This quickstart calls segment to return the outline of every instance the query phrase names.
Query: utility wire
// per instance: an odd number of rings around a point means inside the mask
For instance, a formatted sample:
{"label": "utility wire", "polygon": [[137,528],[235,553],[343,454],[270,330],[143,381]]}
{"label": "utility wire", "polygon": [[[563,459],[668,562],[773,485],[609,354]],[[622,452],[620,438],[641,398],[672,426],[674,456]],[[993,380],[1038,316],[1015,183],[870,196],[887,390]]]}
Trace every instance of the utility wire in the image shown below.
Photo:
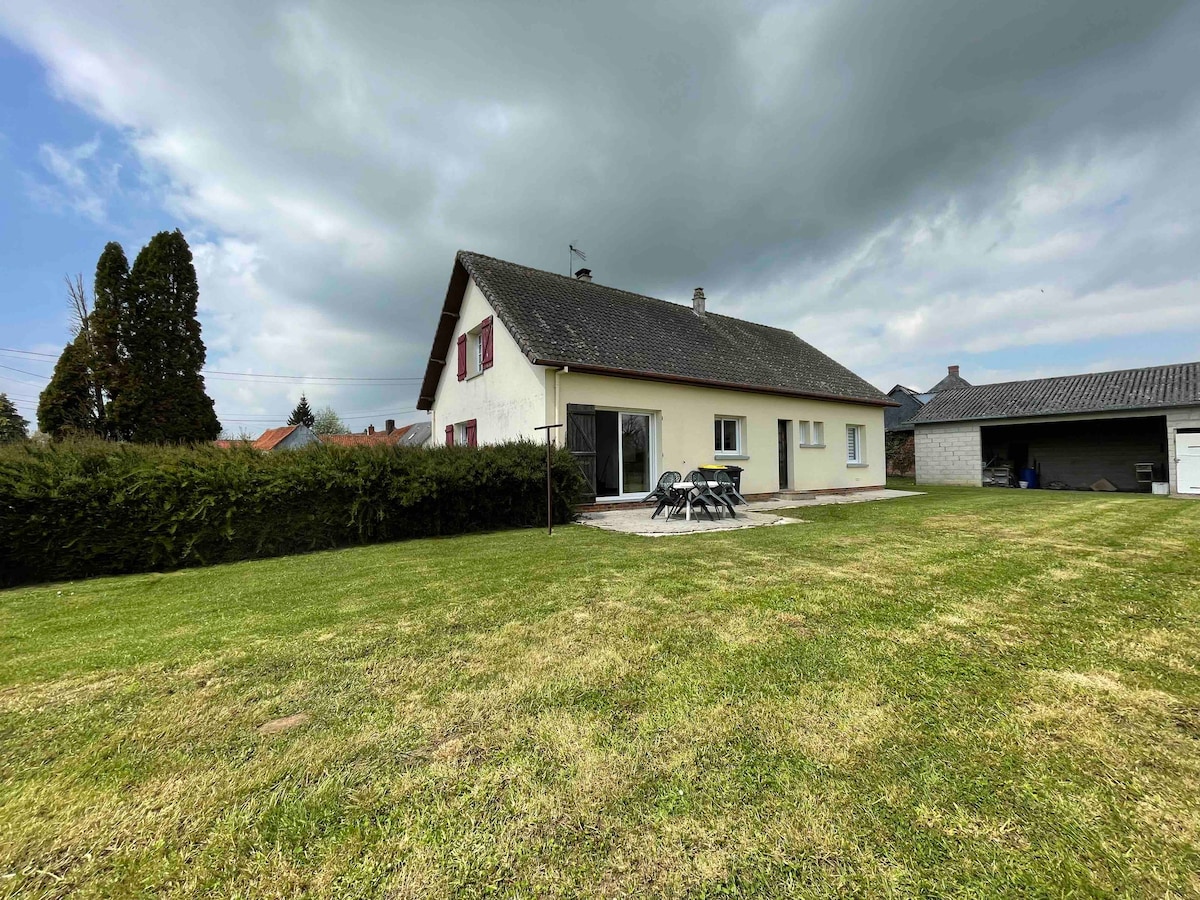
{"label": "utility wire", "polygon": [[[415,383],[423,380],[419,377],[374,377],[352,376],[296,375],[266,373],[236,372],[224,370],[202,369],[202,374],[237,378],[291,381],[346,383],[348,387],[353,383],[396,384],[405,383]],[[56,359],[54,354],[0,347],[0,353]],[[48,377],[37,373],[23,372],[38,377]]]}

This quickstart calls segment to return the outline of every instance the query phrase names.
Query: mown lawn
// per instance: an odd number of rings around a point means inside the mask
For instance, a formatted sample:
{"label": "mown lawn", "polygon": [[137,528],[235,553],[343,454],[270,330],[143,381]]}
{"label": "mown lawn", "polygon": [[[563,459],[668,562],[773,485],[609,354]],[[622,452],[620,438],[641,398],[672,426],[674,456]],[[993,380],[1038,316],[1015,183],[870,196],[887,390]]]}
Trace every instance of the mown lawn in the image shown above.
{"label": "mown lawn", "polygon": [[[916,499],[799,510],[807,525],[653,540],[577,527],[404,543],[165,574],[96,580],[0,593],[0,894],[31,896],[792,896],[1185,896],[1200,892],[1200,503],[1145,497],[944,489]],[[303,712],[308,722],[272,735],[258,732],[262,723]]]}

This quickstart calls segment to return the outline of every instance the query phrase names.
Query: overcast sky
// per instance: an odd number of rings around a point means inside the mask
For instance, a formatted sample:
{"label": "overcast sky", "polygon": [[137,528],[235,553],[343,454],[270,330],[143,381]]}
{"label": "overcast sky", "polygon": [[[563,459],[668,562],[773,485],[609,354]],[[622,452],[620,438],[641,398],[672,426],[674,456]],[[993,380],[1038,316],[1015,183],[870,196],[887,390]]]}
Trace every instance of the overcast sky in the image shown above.
{"label": "overcast sky", "polygon": [[[209,367],[226,371],[419,379],[458,247],[565,273],[570,240],[585,248],[596,281],[684,303],[703,285],[710,310],[790,328],[885,390],[898,381],[927,389],[954,362],[973,383],[1200,359],[1200,4],[1118,0],[967,2],[668,3],[164,3],[0,0],[0,347],[58,353],[68,334],[62,274],[92,271],[106,240],[121,240],[131,258],[157,229],[182,227],[196,254]],[[335,405],[354,427],[415,418],[416,382],[367,388],[258,384],[210,377],[219,416],[231,432],[282,422],[303,388],[314,406]],[[53,360],[0,355],[0,391],[35,399]]]}

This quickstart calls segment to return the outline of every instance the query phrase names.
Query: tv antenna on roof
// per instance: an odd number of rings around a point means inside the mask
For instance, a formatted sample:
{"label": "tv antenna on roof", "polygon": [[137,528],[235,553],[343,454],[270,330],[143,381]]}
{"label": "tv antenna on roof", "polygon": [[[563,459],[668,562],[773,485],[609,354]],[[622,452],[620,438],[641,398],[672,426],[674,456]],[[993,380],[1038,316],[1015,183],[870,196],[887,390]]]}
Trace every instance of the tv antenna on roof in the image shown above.
{"label": "tv antenna on roof", "polygon": [[574,260],[576,256],[583,261],[587,261],[586,253],[582,250],[577,248],[572,241],[569,245],[569,263],[567,275],[570,278],[573,274]]}

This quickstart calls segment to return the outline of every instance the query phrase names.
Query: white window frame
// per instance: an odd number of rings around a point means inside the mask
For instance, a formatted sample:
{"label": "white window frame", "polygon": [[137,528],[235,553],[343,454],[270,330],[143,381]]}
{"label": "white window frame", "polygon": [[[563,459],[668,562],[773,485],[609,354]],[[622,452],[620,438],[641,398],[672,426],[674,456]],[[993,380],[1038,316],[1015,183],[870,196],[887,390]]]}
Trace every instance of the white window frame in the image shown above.
{"label": "white window frame", "polygon": [[811,446],[810,441],[810,420],[797,420],[797,446],[802,447]]}
{"label": "white window frame", "polygon": [[[846,425],[847,447],[847,466],[861,466],[866,465],[863,443],[864,443],[865,429],[863,425],[850,424]],[[851,451],[851,434],[853,438],[853,455]]]}
{"label": "white window frame", "polygon": [[481,375],[484,371],[482,363],[482,341],[481,337],[482,325],[466,331],[467,341],[467,369],[466,378],[470,379]]}
{"label": "white window frame", "polygon": [[[745,438],[745,418],[726,415],[715,415],[714,420],[714,457],[729,458],[745,458],[744,448]],[[715,426],[718,422],[722,423],[729,422],[735,423],[735,448],[731,450],[727,448],[717,449]],[[722,424],[722,445],[724,442],[724,428]]]}
{"label": "white window frame", "polygon": [[809,446],[818,447],[825,447],[824,426],[824,421],[812,421],[812,437],[813,443]]}
{"label": "white window frame", "polygon": [[465,446],[467,443],[467,422],[466,420],[454,424],[455,444],[459,446]]}

